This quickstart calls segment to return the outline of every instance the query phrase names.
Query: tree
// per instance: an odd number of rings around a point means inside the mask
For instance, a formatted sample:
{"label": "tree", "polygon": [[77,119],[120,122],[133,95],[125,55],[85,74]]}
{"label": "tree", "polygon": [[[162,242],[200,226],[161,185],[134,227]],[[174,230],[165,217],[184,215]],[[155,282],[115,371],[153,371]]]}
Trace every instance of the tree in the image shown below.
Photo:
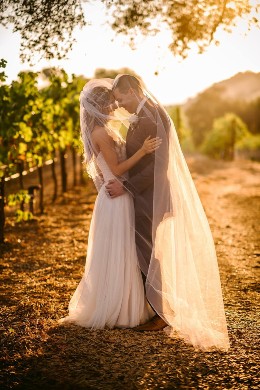
{"label": "tree", "polygon": [[231,27],[235,26],[239,18],[247,18],[249,29],[253,24],[259,26],[259,21],[256,16],[252,16],[252,12],[256,15],[259,9],[257,2],[252,3],[250,0],[239,1],[227,0],[170,0],[166,1],[150,0],[139,1],[125,0],[115,0],[111,1],[107,0],[105,2],[110,9],[113,10],[112,14],[114,19],[112,25],[115,31],[129,36],[132,32],[131,40],[134,41],[137,30],[141,31],[144,35],[156,34],[163,25],[169,29],[172,35],[172,41],[170,45],[171,51],[176,55],[180,55],[186,57],[191,45],[195,43],[201,53],[212,42],[219,43],[215,38],[216,31],[221,27],[226,31],[231,32]]}
{"label": "tree", "polygon": [[1,23],[4,27],[12,23],[14,32],[20,32],[21,36],[21,59],[31,61],[32,52],[37,53],[48,59],[54,58],[63,59],[72,47],[74,40],[72,36],[73,31],[76,26],[82,27],[86,24],[80,0],[27,0],[23,1],[7,0],[2,0],[0,4],[0,17]]}
{"label": "tree", "polygon": [[[133,42],[138,30],[146,35],[158,33],[162,26],[167,26],[172,35],[172,42],[170,48],[173,53],[185,57],[191,46],[195,43],[201,53],[213,40],[216,44],[215,33],[220,27],[228,31],[235,25],[240,18],[247,18],[249,30],[253,24],[259,26],[259,21],[256,16],[260,7],[258,3],[250,0],[169,0],[165,1],[151,0],[136,1],[128,0],[101,0],[106,6],[108,10],[108,22],[112,24],[112,28],[118,33],[130,36],[130,42]],[[14,31],[19,31],[22,37],[21,58],[31,60],[31,52],[36,52],[49,59],[56,57],[63,59],[73,44],[72,32],[76,26],[83,27],[86,23],[80,0],[28,0],[24,1],[2,0],[0,4],[0,21],[5,26],[11,23],[14,27]]]}
{"label": "tree", "polygon": [[246,125],[239,117],[232,113],[228,113],[214,121],[212,130],[208,133],[206,138],[201,148],[204,153],[214,158],[219,159],[228,160],[230,161],[234,159],[235,146],[237,143],[245,138],[250,137],[250,133],[249,133]]}

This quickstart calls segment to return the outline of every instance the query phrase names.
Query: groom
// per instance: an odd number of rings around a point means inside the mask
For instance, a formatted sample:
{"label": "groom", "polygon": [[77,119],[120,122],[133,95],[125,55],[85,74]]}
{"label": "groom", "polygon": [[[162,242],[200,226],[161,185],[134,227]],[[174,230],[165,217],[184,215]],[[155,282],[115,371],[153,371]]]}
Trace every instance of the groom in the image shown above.
{"label": "groom", "polygon": [[[152,250],[152,232],[153,210],[154,177],[155,153],[145,155],[133,168],[129,170],[129,179],[122,182],[116,181],[110,182],[106,187],[108,194],[113,198],[121,195],[128,191],[131,193],[134,199],[135,213],[135,225],[137,253],[144,282],[148,271]],[[127,133],[126,142],[126,148],[127,158],[131,157],[143,144],[144,140],[150,135],[152,139],[157,136],[156,111],[152,101],[148,97],[144,96],[140,82],[136,77],[126,74],[122,74],[115,78],[112,91],[115,99],[120,107],[122,107],[130,113],[135,113],[132,117],[131,123]],[[168,324],[157,314],[147,323],[139,326],[133,329],[139,331],[154,331],[163,329]],[[165,125],[167,126],[167,119],[164,114]]]}

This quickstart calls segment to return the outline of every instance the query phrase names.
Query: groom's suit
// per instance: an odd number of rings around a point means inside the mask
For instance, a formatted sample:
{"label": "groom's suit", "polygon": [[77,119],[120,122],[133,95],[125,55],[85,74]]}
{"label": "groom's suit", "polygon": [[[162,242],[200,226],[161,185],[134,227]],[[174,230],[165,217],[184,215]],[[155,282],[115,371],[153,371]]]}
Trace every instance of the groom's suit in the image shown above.
{"label": "groom's suit", "polygon": [[[138,257],[142,272],[147,275],[152,249],[152,230],[153,208],[154,182],[154,175],[155,155],[153,152],[152,154],[148,154],[139,161],[134,167],[129,170],[129,178],[127,183],[127,187],[132,193],[134,197],[135,215],[136,243]],[[127,158],[131,157],[135,152],[142,147],[145,139],[149,136],[152,138],[157,136],[156,111],[152,103],[148,100],[144,105],[138,115],[138,120],[136,124],[132,124],[129,128],[126,139],[126,148]],[[152,116],[153,117],[147,116],[147,108]],[[163,113],[163,118],[166,122],[167,119]]]}

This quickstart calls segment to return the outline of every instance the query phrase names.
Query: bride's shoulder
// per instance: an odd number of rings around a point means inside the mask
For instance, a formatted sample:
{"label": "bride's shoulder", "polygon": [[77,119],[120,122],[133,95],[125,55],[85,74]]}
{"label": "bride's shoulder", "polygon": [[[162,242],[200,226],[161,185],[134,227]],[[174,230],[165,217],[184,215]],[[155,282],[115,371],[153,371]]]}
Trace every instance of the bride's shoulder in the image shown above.
{"label": "bride's shoulder", "polygon": [[105,128],[101,126],[95,126],[91,134],[92,141],[93,141],[98,144],[101,142],[104,142],[109,143],[113,142],[113,140],[107,132]]}
{"label": "bride's shoulder", "polygon": [[106,130],[103,126],[95,126],[91,134],[91,135],[93,139],[100,138],[100,137],[103,138],[109,137],[109,136]]}

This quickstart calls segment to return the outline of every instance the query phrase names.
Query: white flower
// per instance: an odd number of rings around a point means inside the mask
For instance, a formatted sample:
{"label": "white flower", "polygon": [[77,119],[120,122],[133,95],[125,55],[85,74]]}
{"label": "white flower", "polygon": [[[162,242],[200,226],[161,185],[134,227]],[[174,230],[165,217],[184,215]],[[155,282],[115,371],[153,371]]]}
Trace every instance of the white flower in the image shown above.
{"label": "white flower", "polygon": [[128,118],[129,123],[132,125],[136,123],[137,123],[138,119],[139,119],[138,116],[139,115],[133,114]]}

